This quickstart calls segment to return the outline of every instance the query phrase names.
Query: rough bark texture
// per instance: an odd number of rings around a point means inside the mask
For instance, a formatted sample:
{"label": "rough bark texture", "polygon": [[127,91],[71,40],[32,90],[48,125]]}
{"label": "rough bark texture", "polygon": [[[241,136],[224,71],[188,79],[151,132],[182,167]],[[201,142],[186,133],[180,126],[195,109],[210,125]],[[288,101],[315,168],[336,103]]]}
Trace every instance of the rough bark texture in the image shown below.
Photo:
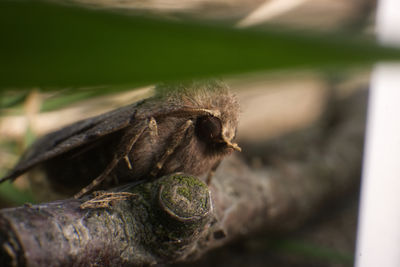
{"label": "rough bark texture", "polygon": [[151,264],[178,260],[193,249],[195,242],[204,230],[204,225],[209,221],[212,209],[211,199],[207,186],[196,178],[178,174],[164,177],[154,182],[124,187],[123,192],[97,192],[95,197],[91,196],[79,200],[71,199],[33,206],[27,205],[19,208],[2,210],[0,216],[1,242],[2,246],[1,257],[1,266],[125,266]]}
{"label": "rough bark texture", "polygon": [[[196,178],[180,174],[168,176],[156,181],[123,187],[123,191],[131,194],[99,193],[82,206],[83,200],[65,200],[46,204],[8,209],[0,211],[1,266],[98,266],[139,265],[188,260],[201,256],[209,250],[222,245],[236,238],[258,230],[282,231],[297,227],[326,205],[354,190],[359,181],[365,119],[366,95],[365,91],[346,100],[335,103],[323,121],[310,129],[263,144],[243,144],[243,154],[223,161],[209,187]],[[119,196],[119,200],[111,200]],[[103,202],[105,198],[111,202]]]}

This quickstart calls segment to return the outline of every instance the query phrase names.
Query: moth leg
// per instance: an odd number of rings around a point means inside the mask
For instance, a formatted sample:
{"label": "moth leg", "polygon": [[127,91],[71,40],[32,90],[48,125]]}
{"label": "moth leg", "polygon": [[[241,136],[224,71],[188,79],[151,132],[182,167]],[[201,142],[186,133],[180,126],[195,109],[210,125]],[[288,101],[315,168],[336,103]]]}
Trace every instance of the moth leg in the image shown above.
{"label": "moth leg", "polygon": [[88,185],[75,195],[74,194],[74,198],[78,199],[97,186],[104,180],[115,167],[121,159],[125,157],[131,150],[133,146],[139,138],[143,133],[147,127],[147,123],[144,123],[139,129],[139,131],[137,127],[128,128],[122,137],[116,152],[113,158],[102,173]]}
{"label": "moth leg", "polygon": [[[155,143],[156,139],[158,136],[158,129],[156,119],[155,121],[154,117],[151,117],[149,121],[148,126],[150,137],[150,142]],[[128,156],[129,150],[128,153],[123,157],[129,169],[133,169],[132,162],[130,161],[129,154]]]}
{"label": "moth leg", "polygon": [[90,209],[101,208],[107,208],[111,206],[114,202],[126,200],[137,195],[134,194],[129,192],[106,192],[98,191],[93,193],[93,198],[88,200],[80,205],[80,208],[83,209],[92,208]]}
{"label": "moth leg", "polygon": [[129,169],[132,169],[132,165],[128,155],[126,155],[125,154],[124,159]]}
{"label": "moth leg", "polygon": [[219,166],[222,161],[223,160],[220,160],[216,162],[211,169],[207,176],[206,183],[208,185],[210,185],[213,177],[215,173],[216,170]]}
{"label": "moth leg", "polygon": [[158,128],[157,123],[154,117],[151,117],[149,122],[148,125],[148,129],[150,130],[149,135],[150,133],[150,142],[154,144],[156,141],[158,137]]}
{"label": "moth leg", "polygon": [[189,128],[193,126],[193,121],[191,120],[187,120],[186,122],[179,127],[176,133],[175,135],[174,133],[173,139],[169,144],[161,158],[156,164],[152,171],[150,172],[150,176],[155,177],[156,177],[158,173],[162,168],[164,164],[168,158],[175,150],[181,142],[185,136],[186,133]]}

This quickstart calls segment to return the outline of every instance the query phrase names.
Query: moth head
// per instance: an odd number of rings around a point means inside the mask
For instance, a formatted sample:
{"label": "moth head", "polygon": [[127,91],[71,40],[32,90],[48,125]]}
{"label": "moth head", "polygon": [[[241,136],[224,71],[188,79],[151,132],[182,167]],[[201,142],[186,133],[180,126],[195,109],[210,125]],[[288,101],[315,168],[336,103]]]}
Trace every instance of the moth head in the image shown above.
{"label": "moth head", "polygon": [[209,114],[209,115],[202,116],[198,118],[196,123],[197,133],[200,139],[201,139],[207,143],[211,144],[227,149],[231,149],[241,151],[241,148],[237,144],[233,142],[236,132],[236,127],[228,123],[224,123],[224,122],[220,117]]}
{"label": "moth head", "polygon": [[182,116],[185,114],[190,114],[192,119],[196,118],[196,133],[199,139],[215,148],[221,151],[241,150],[239,146],[233,142],[238,124],[239,110],[239,104],[235,96],[231,94],[226,84],[217,80],[209,81],[195,81],[177,84],[158,86],[156,91],[159,96],[166,100],[164,103],[170,108],[172,107],[176,109],[176,116]]}

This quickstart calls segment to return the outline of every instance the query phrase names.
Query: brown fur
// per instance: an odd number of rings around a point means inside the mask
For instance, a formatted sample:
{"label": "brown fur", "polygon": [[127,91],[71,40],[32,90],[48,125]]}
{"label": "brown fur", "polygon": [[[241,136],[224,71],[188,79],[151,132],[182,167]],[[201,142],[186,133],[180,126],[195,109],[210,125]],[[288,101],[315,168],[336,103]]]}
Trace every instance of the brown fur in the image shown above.
{"label": "brown fur", "polygon": [[[174,172],[183,172],[198,176],[209,173],[223,157],[234,150],[225,144],[234,139],[238,122],[239,108],[237,100],[229,91],[226,85],[220,82],[193,82],[179,85],[159,86],[156,90],[156,95],[143,101],[99,116],[75,123],[56,132],[49,134],[36,142],[33,146],[23,157],[11,173],[1,180],[13,179],[37,165],[42,166],[47,174],[49,180],[57,190],[67,192],[73,192],[94,180],[91,185],[82,190],[79,196],[94,188],[102,181],[104,189],[116,181],[123,183],[144,179],[155,178]],[[221,121],[223,139],[217,142],[199,138],[197,120],[205,116],[215,116]],[[155,169],[158,163],[162,168]],[[127,145],[131,141],[131,148]]]}

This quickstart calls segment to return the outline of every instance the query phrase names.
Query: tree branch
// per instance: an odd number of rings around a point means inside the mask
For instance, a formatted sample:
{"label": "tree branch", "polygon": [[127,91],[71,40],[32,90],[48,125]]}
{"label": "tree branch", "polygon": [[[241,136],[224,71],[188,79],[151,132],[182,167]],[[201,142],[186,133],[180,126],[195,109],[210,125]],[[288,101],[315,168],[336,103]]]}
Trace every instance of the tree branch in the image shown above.
{"label": "tree branch", "polygon": [[263,144],[243,144],[244,152],[241,157],[233,156],[223,162],[209,187],[196,178],[181,174],[167,176],[155,181],[139,184],[128,185],[110,193],[102,192],[82,200],[71,199],[45,204],[0,210],[0,266],[86,266],[139,265],[181,261],[195,258],[240,236],[262,229],[271,231],[292,229],[300,225],[328,203],[332,202],[354,190],[359,181],[365,120],[366,92],[362,92],[346,100],[338,102],[331,106],[335,112],[328,112],[324,122],[304,131]]}
{"label": "tree branch", "polygon": [[[206,185],[196,178],[183,175],[170,175],[153,182],[136,185],[130,185],[123,188],[124,193],[116,192],[111,193],[97,192],[95,198],[91,196],[83,199],[71,199],[38,205],[26,205],[22,207],[2,210],[0,214],[0,221],[2,252],[2,266],[125,266],[151,264],[178,260],[186,253],[191,251],[204,230],[204,225],[209,221],[212,209],[210,195]],[[102,202],[96,202],[92,199],[98,199],[103,195]]]}

